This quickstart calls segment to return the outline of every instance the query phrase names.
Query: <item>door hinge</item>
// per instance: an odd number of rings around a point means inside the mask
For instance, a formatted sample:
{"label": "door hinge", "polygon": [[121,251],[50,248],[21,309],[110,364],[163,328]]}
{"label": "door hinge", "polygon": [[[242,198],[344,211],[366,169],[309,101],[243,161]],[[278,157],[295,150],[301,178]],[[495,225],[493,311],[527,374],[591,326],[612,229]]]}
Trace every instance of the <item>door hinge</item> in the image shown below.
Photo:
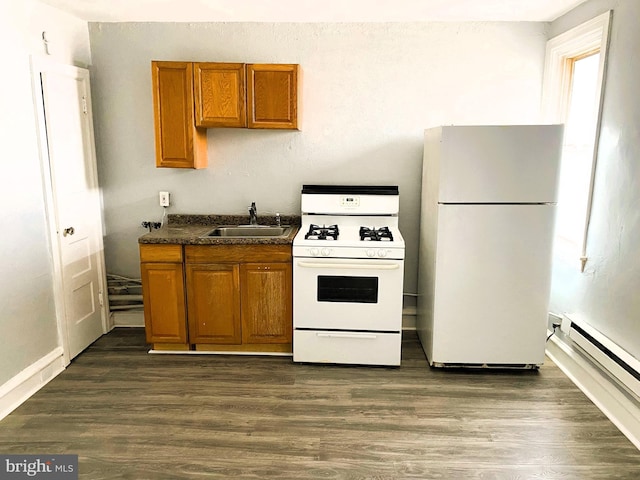
{"label": "door hinge", "polygon": [[104,298],[103,293],[104,292],[100,291],[98,293],[99,304],[101,307],[104,306]]}
{"label": "door hinge", "polygon": [[83,95],[82,98],[82,110],[84,114],[86,114],[88,113],[87,104],[86,96]]}

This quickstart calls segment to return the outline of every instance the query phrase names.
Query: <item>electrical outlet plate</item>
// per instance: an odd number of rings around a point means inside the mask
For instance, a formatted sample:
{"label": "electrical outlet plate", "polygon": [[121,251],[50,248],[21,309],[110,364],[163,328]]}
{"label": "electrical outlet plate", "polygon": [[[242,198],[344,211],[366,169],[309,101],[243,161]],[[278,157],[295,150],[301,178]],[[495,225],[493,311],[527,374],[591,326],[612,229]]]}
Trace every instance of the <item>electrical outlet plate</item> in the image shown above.
{"label": "electrical outlet plate", "polygon": [[561,326],[561,331],[566,334],[568,335],[570,333],[571,325],[571,319],[565,316],[562,317]]}
{"label": "electrical outlet plate", "polygon": [[165,191],[160,191],[159,194],[159,200],[160,206],[165,207],[171,206],[170,205],[170,193]]}

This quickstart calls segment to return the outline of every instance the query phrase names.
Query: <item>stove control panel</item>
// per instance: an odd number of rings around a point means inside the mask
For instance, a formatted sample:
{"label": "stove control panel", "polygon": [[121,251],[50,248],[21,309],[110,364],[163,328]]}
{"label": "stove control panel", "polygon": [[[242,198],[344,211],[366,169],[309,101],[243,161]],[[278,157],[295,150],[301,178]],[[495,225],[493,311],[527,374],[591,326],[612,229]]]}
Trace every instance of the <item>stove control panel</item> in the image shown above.
{"label": "stove control panel", "polygon": [[309,249],[309,254],[314,257],[319,256],[327,257],[331,256],[333,250],[330,248],[325,248],[327,247],[319,248],[313,247]]}
{"label": "stove control panel", "polygon": [[298,247],[294,246],[293,255],[299,257],[313,257],[336,258],[389,259],[400,259],[404,258],[404,248],[371,248],[349,247],[338,248],[324,247]]}
{"label": "stove control panel", "polygon": [[387,257],[387,256],[390,252],[390,250],[382,249],[366,249],[365,253],[367,257],[372,258],[376,257],[383,258]]}
{"label": "stove control panel", "polygon": [[340,199],[340,205],[341,207],[350,208],[355,208],[360,206],[360,197],[356,195],[350,195],[346,196],[341,196]]}

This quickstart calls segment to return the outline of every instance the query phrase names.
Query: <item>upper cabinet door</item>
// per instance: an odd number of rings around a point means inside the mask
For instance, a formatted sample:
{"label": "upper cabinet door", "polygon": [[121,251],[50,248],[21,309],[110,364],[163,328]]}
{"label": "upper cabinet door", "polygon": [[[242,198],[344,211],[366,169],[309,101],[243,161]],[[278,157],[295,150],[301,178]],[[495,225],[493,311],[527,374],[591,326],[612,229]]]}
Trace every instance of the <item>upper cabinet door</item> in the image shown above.
{"label": "upper cabinet door", "polygon": [[298,74],[299,66],[294,64],[247,64],[247,72],[248,116],[247,127],[252,128],[281,129],[298,129]]}
{"label": "upper cabinet door", "polygon": [[247,127],[245,88],[246,81],[245,70],[245,65],[241,63],[195,63],[194,68],[196,125],[200,127]]}
{"label": "upper cabinet door", "polygon": [[156,154],[156,167],[193,168],[204,168],[207,164],[206,130],[196,128],[194,118],[193,83],[193,64],[189,62],[175,62],[153,61],[152,66],[152,75],[154,110]]}

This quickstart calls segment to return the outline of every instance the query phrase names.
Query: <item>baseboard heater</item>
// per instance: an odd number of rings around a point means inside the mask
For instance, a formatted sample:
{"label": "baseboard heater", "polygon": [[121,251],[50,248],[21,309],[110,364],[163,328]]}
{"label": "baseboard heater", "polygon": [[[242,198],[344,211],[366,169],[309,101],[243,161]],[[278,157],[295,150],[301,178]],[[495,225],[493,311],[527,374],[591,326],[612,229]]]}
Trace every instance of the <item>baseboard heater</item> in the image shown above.
{"label": "baseboard heater", "polygon": [[569,337],[584,351],[635,395],[640,398],[640,362],[634,357],[597,330],[583,321],[577,321],[573,318],[565,315],[562,324],[562,330],[569,333]]}

